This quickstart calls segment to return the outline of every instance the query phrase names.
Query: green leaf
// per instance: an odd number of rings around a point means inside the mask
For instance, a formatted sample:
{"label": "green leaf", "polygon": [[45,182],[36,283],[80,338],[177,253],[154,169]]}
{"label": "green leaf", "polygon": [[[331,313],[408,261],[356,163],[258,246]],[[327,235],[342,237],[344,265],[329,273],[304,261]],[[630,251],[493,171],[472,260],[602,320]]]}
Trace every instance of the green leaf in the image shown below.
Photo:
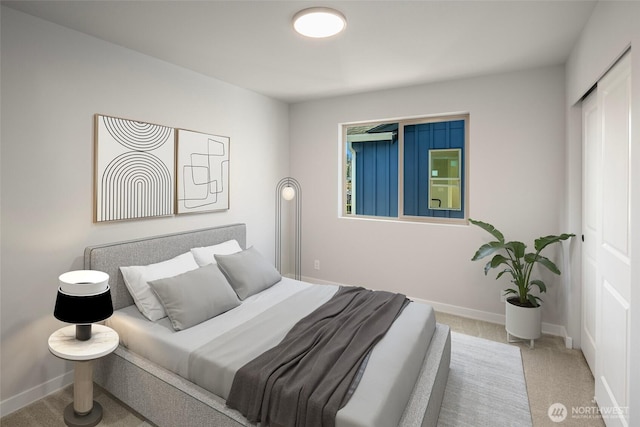
{"label": "green leaf", "polygon": [[[495,268],[503,264],[509,265],[509,259],[500,254],[497,254],[484,266],[485,274],[486,275],[490,269]],[[502,271],[497,278],[496,276],[496,279],[503,273]]]}
{"label": "green leaf", "polygon": [[474,219],[469,219],[469,222],[481,228],[489,233],[493,236],[499,241],[503,243],[504,243],[504,238],[503,234],[492,225],[491,224],[480,221],[472,220]]}
{"label": "green leaf", "polygon": [[513,274],[511,270],[511,269],[508,268],[503,270],[496,276],[496,280],[498,280],[504,273],[508,273],[512,275],[513,278]]}
{"label": "green leaf", "polygon": [[512,249],[516,258],[521,258],[525,255],[526,246],[524,243],[517,241],[513,241],[505,244],[505,247],[508,247]]}
{"label": "green leaf", "polygon": [[528,264],[533,264],[537,262],[541,264],[554,273],[559,275],[561,273],[558,267],[552,261],[547,258],[543,256],[538,254],[529,253],[525,255],[525,262]]}
{"label": "green leaf", "polygon": [[484,269],[484,273],[486,276],[491,268],[491,261],[489,261],[485,264]]}
{"label": "green leaf", "polygon": [[478,260],[490,255],[499,250],[504,248],[504,245],[502,243],[495,241],[482,245],[477,251],[473,257],[472,261]]}
{"label": "green leaf", "polygon": [[532,280],[530,283],[530,285],[534,286],[534,285],[538,287],[541,293],[545,293],[546,291],[546,285],[541,280],[535,279],[537,280]]}
{"label": "green leaf", "polygon": [[541,237],[535,240],[535,248],[537,252],[539,252],[546,247],[551,244],[561,241],[566,240],[576,235],[573,234],[562,233],[564,234],[558,236],[556,235],[550,235]]}
{"label": "green leaf", "polygon": [[527,298],[530,303],[535,307],[537,307],[540,305],[539,302],[543,301],[538,297],[531,294],[529,294]]}
{"label": "green leaf", "polygon": [[552,261],[545,257],[540,255],[538,255],[535,261],[541,264],[555,274],[559,275],[562,273],[561,272],[557,266]]}
{"label": "green leaf", "polygon": [[503,264],[507,264],[508,266],[508,258],[500,254],[496,254],[492,259],[490,263],[491,267],[491,268],[495,268]]}

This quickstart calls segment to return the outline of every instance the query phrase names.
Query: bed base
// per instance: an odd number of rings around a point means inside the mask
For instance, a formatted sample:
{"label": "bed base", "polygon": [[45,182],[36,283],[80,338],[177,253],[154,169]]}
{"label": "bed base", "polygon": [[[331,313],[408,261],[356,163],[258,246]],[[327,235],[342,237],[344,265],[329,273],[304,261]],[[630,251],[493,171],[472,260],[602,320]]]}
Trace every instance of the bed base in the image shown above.
{"label": "bed base", "polygon": [[[234,427],[251,425],[240,413],[225,406],[224,400],[202,388],[130,351],[120,345],[115,352],[97,361],[94,374],[95,382],[151,422],[159,426],[169,426],[182,425],[192,427]],[[436,426],[449,372],[451,340],[449,326],[437,324],[415,387],[398,427],[431,427]]]}

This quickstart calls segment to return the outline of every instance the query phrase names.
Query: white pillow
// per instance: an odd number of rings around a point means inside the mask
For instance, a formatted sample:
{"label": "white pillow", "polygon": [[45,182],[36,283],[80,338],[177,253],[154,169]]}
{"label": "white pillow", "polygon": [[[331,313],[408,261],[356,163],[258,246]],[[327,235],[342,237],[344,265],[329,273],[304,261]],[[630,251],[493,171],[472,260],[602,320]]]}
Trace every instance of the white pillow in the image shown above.
{"label": "white pillow", "polygon": [[160,301],[150,287],[148,282],[153,280],[176,276],[176,275],[199,268],[199,267],[190,251],[169,260],[145,266],[125,266],[120,267],[124,280],[126,286],[132,296],[137,307],[142,314],[151,321],[156,321],[167,316],[167,315]]}
{"label": "white pillow", "polygon": [[210,264],[217,264],[214,255],[228,255],[243,251],[242,249],[237,241],[234,239],[215,245],[204,247],[192,248],[191,251],[196,262],[201,267]]}

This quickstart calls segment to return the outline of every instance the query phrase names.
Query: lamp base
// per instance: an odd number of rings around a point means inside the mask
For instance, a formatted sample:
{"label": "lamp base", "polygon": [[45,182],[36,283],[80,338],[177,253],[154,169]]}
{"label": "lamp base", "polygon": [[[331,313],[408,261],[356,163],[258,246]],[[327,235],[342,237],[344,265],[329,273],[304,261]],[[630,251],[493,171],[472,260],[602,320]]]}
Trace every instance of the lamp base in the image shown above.
{"label": "lamp base", "polygon": [[66,425],[70,427],[92,427],[97,425],[102,420],[103,412],[101,405],[97,402],[93,400],[93,407],[89,412],[83,415],[78,415],[74,409],[74,403],[69,404],[64,411],[64,420]]}
{"label": "lamp base", "polygon": [[86,341],[90,339],[92,334],[92,325],[90,324],[77,324],[76,327],[76,339],[80,341]]}

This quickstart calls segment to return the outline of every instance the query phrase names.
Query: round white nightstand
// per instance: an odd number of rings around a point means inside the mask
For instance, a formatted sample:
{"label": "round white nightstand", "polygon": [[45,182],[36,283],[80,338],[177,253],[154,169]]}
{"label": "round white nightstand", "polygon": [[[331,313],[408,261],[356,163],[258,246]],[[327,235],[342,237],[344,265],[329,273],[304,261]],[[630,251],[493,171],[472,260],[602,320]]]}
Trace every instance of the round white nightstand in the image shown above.
{"label": "round white nightstand", "polygon": [[60,358],[75,361],[74,374],[74,402],[65,408],[64,415],[65,423],[71,427],[91,427],[97,425],[102,418],[102,408],[99,403],[93,401],[93,373],[92,361],[109,354],[115,350],[119,343],[119,337],[116,331],[104,325],[93,324],[91,338],[86,341],[76,340],[76,325],[71,325],[57,330],[49,337],[48,344],[51,353]]}

